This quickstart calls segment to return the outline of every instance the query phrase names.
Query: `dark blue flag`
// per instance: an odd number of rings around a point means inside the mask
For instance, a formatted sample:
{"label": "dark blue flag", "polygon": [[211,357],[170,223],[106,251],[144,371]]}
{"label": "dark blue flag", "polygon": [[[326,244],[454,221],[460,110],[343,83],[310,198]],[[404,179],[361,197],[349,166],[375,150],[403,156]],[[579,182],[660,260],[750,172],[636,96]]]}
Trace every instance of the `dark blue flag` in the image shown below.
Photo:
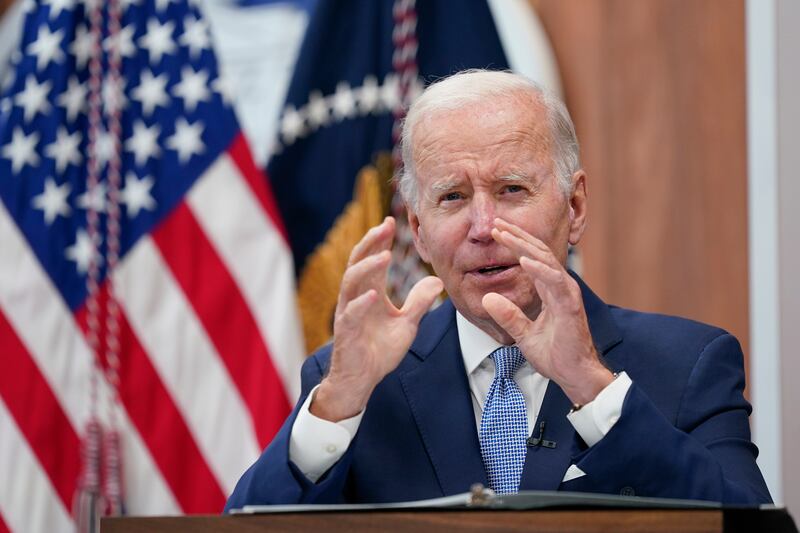
{"label": "dark blue flag", "polygon": [[[366,2],[355,0],[321,0],[312,14],[290,86],[278,133],[274,154],[267,169],[288,232],[300,281],[300,303],[304,316],[308,348],[326,341],[344,259],[367,227],[387,214],[387,202],[375,207],[375,199],[356,178],[364,167],[375,163],[380,153],[391,153],[397,137],[396,122],[412,97],[428,82],[467,68],[508,69],[508,65],[489,7],[484,0],[454,2],[447,0],[383,0]],[[399,255],[395,246],[396,291],[401,297],[416,277],[407,275],[419,263],[402,228],[398,229],[398,244],[406,248]],[[379,184],[385,191],[386,173],[382,173]]]}

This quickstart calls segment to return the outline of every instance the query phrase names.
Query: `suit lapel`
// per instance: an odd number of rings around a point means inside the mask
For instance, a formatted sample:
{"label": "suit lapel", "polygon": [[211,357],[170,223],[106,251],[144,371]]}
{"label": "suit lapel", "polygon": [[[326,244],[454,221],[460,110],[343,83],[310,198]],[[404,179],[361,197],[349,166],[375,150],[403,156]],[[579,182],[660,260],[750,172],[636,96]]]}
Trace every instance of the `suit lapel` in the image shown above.
{"label": "suit lapel", "polygon": [[402,386],[430,460],[444,495],[456,494],[467,491],[473,483],[488,484],[481,456],[468,382],[459,345],[453,305],[448,300],[420,325],[420,331],[410,351],[419,362],[400,375]]}
{"label": "suit lapel", "polygon": [[[556,490],[570,464],[571,457],[576,453],[573,449],[575,441],[575,431],[566,416],[571,408],[571,403],[564,393],[554,382],[550,381],[548,385],[536,423],[533,429],[532,436],[539,437],[555,443],[555,447],[533,446],[528,447],[520,486],[520,490]],[[540,428],[543,421],[545,425],[543,435],[540,434]]]}
{"label": "suit lapel", "polygon": [[[541,446],[528,447],[521,483],[520,490],[557,490],[574,456],[580,451],[576,432],[566,416],[571,408],[571,403],[558,385],[551,381],[548,385],[536,423],[533,429],[533,436],[539,436],[541,422],[545,422],[544,439],[555,442],[556,448],[549,448]],[[606,304],[574,273],[570,272],[580,286],[593,342],[604,363],[614,372],[621,370],[607,356],[609,351],[623,340]]]}
{"label": "suit lapel", "polygon": [[[488,480],[482,460],[468,381],[460,349],[453,305],[449,300],[423,319],[417,337],[409,350],[413,357],[400,371],[400,381],[443,494],[448,495],[467,491],[474,482],[488,486]],[[571,462],[571,458],[579,452],[575,430],[566,418],[572,403],[555,383],[550,381],[532,434],[538,435],[541,422],[545,422],[544,439],[556,442],[556,448],[528,447],[521,483],[520,490],[557,490]],[[606,357],[611,349],[623,340],[606,304],[575,274],[571,272],[581,289],[593,342],[605,363],[614,371],[622,370]]]}

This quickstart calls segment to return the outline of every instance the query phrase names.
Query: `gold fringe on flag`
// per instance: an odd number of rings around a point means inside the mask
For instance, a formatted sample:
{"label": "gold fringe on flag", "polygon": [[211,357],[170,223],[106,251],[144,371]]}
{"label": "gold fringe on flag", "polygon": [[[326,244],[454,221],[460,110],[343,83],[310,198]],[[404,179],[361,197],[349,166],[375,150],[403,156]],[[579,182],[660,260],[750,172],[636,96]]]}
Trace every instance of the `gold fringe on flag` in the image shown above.
{"label": "gold fringe on flag", "polygon": [[390,154],[383,154],[378,157],[375,166],[370,165],[363,168],[357,177],[353,200],[349,203],[328,232],[325,239],[308,258],[299,280],[298,297],[303,324],[307,350],[309,354],[330,340],[333,334],[332,325],[341,281],[352,249],[370,228],[380,223],[388,212],[391,200],[393,167]]}

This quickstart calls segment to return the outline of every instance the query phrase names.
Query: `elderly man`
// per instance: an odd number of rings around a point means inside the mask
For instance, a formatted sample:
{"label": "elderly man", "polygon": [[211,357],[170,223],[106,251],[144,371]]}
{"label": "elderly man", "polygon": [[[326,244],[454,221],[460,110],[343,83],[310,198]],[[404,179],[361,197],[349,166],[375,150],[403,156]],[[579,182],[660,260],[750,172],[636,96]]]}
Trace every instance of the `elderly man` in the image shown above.
{"label": "elderly man", "polygon": [[[527,489],[580,491],[749,503],[769,502],[770,496],[755,461],[757,450],[750,440],[742,354],[738,341],[724,331],[683,319],[635,312],[606,305],[576,275],[565,269],[568,246],[580,242],[587,220],[587,175],[581,168],[573,125],[563,104],[526,79],[507,72],[468,71],[432,84],[409,109],[403,140],[405,173],[400,183],[419,254],[437,273],[417,283],[400,310],[384,296],[394,225],[391,217],[370,231],[354,249],[343,280],[335,318],[333,342],[308,359],[303,367],[303,397],[279,434],[239,482],[226,508],[250,504],[414,501],[462,492],[478,481],[502,494]],[[433,311],[425,314],[443,287],[450,299]]]}

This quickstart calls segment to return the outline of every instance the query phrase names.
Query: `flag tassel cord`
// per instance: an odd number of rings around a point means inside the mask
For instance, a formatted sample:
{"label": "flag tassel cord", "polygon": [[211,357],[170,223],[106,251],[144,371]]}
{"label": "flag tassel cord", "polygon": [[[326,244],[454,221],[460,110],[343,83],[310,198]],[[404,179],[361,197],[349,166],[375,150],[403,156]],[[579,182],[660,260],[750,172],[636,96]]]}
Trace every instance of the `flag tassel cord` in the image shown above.
{"label": "flag tassel cord", "polygon": [[414,284],[428,274],[421,262],[417,257],[411,230],[406,219],[405,205],[397,186],[397,181],[403,170],[402,153],[402,125],[408,108],[416,95],[419,70],[417,60],[418,45],[416,0],[395,0],[393,7],[393,17],[394,25],[392,35],[393,46],[392,67],[398,79],[399,104],[394,110],[394,119],[392,131],[394,174],[394,190],[390,210],[396,220],[397,226],[396,236],[392,251],[393,259],[390,269],[389,282],[389,292],[396,304],[400,304],[409,293]]}
{"label": "flag tassel cord", "polygon": [[[90,416],[83,438],[81,455],[82,469],[75,499],[75,517],[79,531],[99,531],[99,516],[123,514],[121,441],[117,416],[120,376],[119,307],[114,293],[113,274],[119,259],[120,211],[121,124],[120,120],[121,82],[121,59],[118,45],[109,48],[107,74],[104,80],[102,40],[103,34],[103,8],[101,3],[95,3],[89,14],[92,39],[92,52],[89,63],[89,112],[87,194],[95,198],[100,188],[100,163],[97,143],[103,123],[103,90],[107,95],[108,133],[112,140],[113,148],[107,170],[108,202],[106,209],[105,254],[102,253],[102,236],[98,206],[93,202],[87,202],[87,231],[93,251],[90,259],[87,278],[87,313],[88,341],[94,356],[94,366],[90,382]],[[110,41],[115,43],[120,30],[121,10],[119,0],[109,0],[108,5],[108,29]],[[99,416],[99,381],[103,376],[108,383],[111,391],[108,407],[108,427],[104,428]],[[106,296],[100,297],[100,262],[106,265]]]}

